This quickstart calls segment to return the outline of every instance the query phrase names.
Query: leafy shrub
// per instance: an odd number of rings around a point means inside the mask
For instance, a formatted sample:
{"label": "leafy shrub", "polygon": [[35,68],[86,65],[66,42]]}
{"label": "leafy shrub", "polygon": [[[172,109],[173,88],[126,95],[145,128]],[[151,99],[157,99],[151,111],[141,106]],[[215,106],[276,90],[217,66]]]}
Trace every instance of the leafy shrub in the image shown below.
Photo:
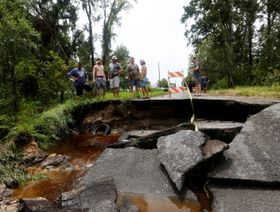
{"label": "leafy shrub", "polygon": [[266,77],[265,80],[265,84],[269,86],[274,84],[278,84],[279,86],[280,82],[280,70],[274,69],[273,72],[269,72]]}
{"label": "leafy shrub", "polygon": [[224,78],[222,79],[217,81],[213,84],[211,85],[211,89],[224,89],[228,88],[228,83],[226,79]]}
{"label": "leafy shrub", "polygon": [[4,183],[9,186],[14,186],[23,184],[27,179],[27,178],[26,174],[22,168],[18,165],[21,160],[21,155],[16,151],[14,147],[13,142],[9,142],[5,143],[1,143],[0,146],[0,183]]}

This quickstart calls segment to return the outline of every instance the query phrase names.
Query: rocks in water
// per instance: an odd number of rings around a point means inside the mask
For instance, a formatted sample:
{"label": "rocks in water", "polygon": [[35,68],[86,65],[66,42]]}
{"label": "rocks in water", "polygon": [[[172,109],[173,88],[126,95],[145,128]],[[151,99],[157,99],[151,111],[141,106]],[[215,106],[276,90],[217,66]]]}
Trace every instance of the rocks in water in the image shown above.
{"label": "rocks in water", "polygon": [[209,176],[213,178],[227,180],[236,180],[251,181],[265,183],[280,184],[280,141],[280,104],[276,104],[269,107],[257,114],[249,118],[247,122],[244,125],[241,131],[234,139],[230,145],[230,149],[225,154],[225,160],[219,162],[212,173]]}
{"label": "rocks in water", "polygon": [[107,179],[102,179],[98,181],[89,183],[87,185],[71,191],[62,193],[60,199],[59,197],[58,203],[59,207],[64,211],[68,211],[77,210],[82,211],[101,212],[99,211],[105,212],[109,212],[116,211],[116,203],[117,194],[115,185],[112,178],[105,178]]}
{"label": "rocks in water", "polygon": [[2,201],[4,197],[10,197],[12,194],[12,190],[8,189],[5,185],[6,184],[0,184],[0,201]]}
{"label": "rocks in water", "polygon": [[41,197],[36,197],[38,198],[26,198],[20,199],[20,203],[21,205],[19,211],[27,211],[34,212],[32,211],[40,212],[44,212],[55,211],[55,209],[53,205],[46,199]]}
{"label": "rocks in water", "polygon": [[157,147],[159,152],[158,157],[160,161],[164,166],[173,182],[174,182],[179,191],[183,186],[185,174],[192,169],[198,164],[202,162],[204,158],[203,154],[200,148],[206,141],[206,136],[202,133],[198,131],[197,132],[188,130],[183,130],[174,134],[162,137],[158,139]]}
{"label": "rocks in water", "polygon": [[268,212],[272,212],[279,211],[280,205],[280,190],[273,189],[269,190],[264,188],[246,188],[238,187],[232,188],[214,187],[210,187],[211,192],[213,195],[212,209],[215,211],[231,212],[236,211],[256,211],[260,212],[263,211]]}
{"label": "rocks in water", "polygon": [[42,168],[52,167],[66,164],[69,160],[69,157],[68,156],[53,154],[49,155],[41,164]]}
{"label": "rocks in water", "polygon": [[0,184],[0,211],[11,212],[18,212],[19,202],[10,196],[12,196],[12,190],[7,188],[4,184]]}
{"label": "rocks in water", "polygon": [[37,164],[43,161],[47,156],[47,154],[45,153],[40,149],[35,141],[32,141],[23,148],[23,163],[27,166],[29,166]]}
{"label": "rocks in water", "polygon": [[[128,148],[122,149],[106,149],[95,163],[91,166],[89,170],[80,181],[79,186],[85,186],[90,184],[95,181],[108,177],[112,177],[116,186],[118,192],[142,195],[152,195],[161,197],[172,196],[177,196],[177,194],[170,183],[168,178],[162,170],[161,164],[157,157],[158,153],[158,149],[148,150],[139,149],[132,147]],[[188,189],[184,197],[191,200],[197,200],[196,196]]]}
{"label": "rocks in water", "polygon": [[18,209],[20,208],[20,204],[18,200],[10,199],[5,199],[7,200],[0,201],[0,211],[3,212],[1,211],[6,212],[16,212],[20,211]]}
{"label": "rocks in water", "polygon": [[218,140],[207,140],[206,135],[198,131],[183,130],[174,134],[162,137],[158,139],[158,143],[157,145],[159,153],[158,157],[160,161],[164,166],[167,172],[172,180],[175,184],[179,191],[182,189],[185,177],[187,175],[195,168],[203,162],[217,154],[222,152],[228,149],[228,145],[225,143]]}

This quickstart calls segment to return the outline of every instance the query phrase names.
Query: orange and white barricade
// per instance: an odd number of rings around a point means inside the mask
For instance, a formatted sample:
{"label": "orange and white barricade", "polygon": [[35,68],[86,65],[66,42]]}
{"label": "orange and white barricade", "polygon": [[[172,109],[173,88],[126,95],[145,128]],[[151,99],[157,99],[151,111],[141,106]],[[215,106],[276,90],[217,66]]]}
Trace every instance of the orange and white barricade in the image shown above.
{"label": "orange and white barricade", "polygon": [[184,75],[183,71],[176,71],[172,72],[168,71],[168,79],[169,91],[169,95],[170,97],[172,93],[178,93],[183,92],[187,89],[186,88],[182,86],[180,87],[171,87],[170,84],[171,84],[170,82],[170,78],[182,78],[182,82],[184,82]]}

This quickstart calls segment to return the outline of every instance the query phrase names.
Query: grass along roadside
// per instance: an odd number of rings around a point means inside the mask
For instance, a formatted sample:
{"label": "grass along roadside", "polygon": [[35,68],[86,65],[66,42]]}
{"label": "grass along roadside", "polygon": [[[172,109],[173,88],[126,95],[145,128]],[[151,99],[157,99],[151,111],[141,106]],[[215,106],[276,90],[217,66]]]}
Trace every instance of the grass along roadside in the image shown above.
{"label": "grass along roadside", "polygon": [[238,86],[232,89],[225,89],[209,90],[209,94],[212,95],[222,95],[241,96],[251,96],[256,97],[275,98],[280,98],[280,85],[274,85],[270,86],[254,86],[248,87]]}

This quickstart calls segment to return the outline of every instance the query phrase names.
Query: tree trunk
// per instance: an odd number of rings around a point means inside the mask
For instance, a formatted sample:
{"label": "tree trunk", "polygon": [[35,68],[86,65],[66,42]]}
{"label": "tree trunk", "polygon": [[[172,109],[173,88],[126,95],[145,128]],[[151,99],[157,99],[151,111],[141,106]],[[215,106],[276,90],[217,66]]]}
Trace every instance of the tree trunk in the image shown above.
{"label": "tree trunk", "polygon": [[13,69],[11,73],[11,81],[12,91],[12,95],[13,101],[14,111],[18,112],[19,110],[18,101],[17,88],[16,90],[17,85],[15,76],[15,72],[14,68],[11,69]]}
{"label": "tree trunk", "polygon": [[89,42],[90,48],[91,60],[91,64],[93,68],[94,65],[95,58],[94,55],[95,52],[93,39],[92,20],[92,10],[90,0],[87,0],[86,3],[85,8],[87,16],[89,23]]}
{"label": "tree trunk", "polygon": [[64,91],[60,91],[60,102],[63,103],[64,101]]}
{"label": "tree trunk", "polygon": [[252,82],[252,77],[254,76],[252,76],[253,60],[253,56],[252,51],[253,45],[252,41],[253,37],[253,31],[252,26],[250,26],[248,38],[248,44],[249,48],[248,57],[248,75],[249,83]]}

